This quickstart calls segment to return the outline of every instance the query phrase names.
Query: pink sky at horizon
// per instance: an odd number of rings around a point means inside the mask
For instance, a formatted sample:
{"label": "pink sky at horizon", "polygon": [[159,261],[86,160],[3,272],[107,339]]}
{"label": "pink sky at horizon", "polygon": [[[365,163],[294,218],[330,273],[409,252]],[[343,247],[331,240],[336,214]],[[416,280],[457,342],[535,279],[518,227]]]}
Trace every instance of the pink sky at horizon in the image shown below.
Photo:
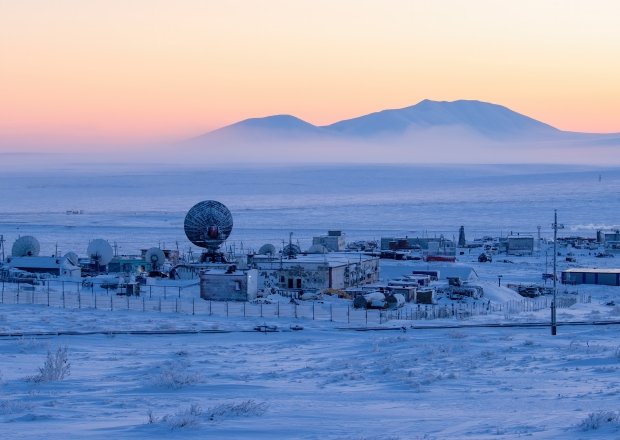
{"label": "pink sky at horizon", "polygon": [[489,0],[423,2],[412,0],[298,0],[232,1],[96,0],[60,0],[53,2],[0,0],[0,143],[31,144],[48,143],[50,150],[63,143],[148,142],[189,138],[246,118],[288,113],[320,126],[375,111],[412,105],[424,99],[442,100],[475,99],[500,104],[563,130],[593,132],[620,132],[620,25],[620,3],[609,0],[563,0],[501,2]]}

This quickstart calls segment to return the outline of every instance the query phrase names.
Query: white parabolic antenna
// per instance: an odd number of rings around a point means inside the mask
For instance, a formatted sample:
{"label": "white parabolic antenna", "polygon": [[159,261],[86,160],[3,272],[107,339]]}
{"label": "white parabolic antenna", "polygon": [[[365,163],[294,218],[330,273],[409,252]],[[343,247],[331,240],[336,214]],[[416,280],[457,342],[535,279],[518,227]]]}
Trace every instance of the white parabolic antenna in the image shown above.
{"label": "white parabolic antenna", "polygon": [[165,254],[160,248],[156,247],[152,247],[147,250],[145,255],[145,259],[147,263],[151,263],[153,270],[155,270],[161,266],[165,261]]}
{"label": "white parabolic antenna", "polygon": [[111,260],[113,256],[113,250],[110,244],[106,240],[102,239],[95,239],[90,242],[87,249],[87,252],[90,258],[96,262],[101,265],[107,265]]}
{"label": "white parabolic antenna", "polygon": [[319,244],[315,244],[311,245],[307,252],[307,253],[312,254],[326,254],[329,252],[327,248],[323,245]]}
{"label": "white parabolic antenna", "polygon": [[40,245],[38,241],[35,237],[31,236],[22,236],[15,241],[12,247],[12,256],[15,257],[38,256],[40,251]]}
{"label": "white parabolic antenna", "polygon": [[65,254],[64,257],[69,263],[75,266],[78,266],[79,264],[79,259],[78,255],[74,252],[70,251]]}

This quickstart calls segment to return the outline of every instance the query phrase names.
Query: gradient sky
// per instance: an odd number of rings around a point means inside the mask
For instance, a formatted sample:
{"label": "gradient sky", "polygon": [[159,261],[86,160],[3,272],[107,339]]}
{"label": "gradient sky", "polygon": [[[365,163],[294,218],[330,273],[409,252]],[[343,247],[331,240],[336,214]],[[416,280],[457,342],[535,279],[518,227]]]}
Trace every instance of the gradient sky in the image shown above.
{"label": "gradient sky", "polygon": [[567,131],[620,132],[620,3],[616,0],[516,0],[421,1],[413,0],[229,0],[225,1],[195,0],[0,0],[0,141],[18,144],[149,141],[191,137],[247,117],[289,113],[316,124],[325,124],[374,111],[411,105],[425,98],[440,100],[475,99],[501,104]]}

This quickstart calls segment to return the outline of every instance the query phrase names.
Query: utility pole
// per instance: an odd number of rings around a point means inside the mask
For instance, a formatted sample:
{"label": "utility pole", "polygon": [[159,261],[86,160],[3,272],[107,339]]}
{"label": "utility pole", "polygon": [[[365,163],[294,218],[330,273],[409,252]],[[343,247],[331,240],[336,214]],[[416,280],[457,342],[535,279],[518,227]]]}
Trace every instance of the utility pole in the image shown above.
{"label": "utility pole", "polygon": [[553,298],[551,310],[551,335],[557,335],[556,307],[557,295],[557,230],[564,228],[564,224],[557,224],[557,208],[554,211],[554,222],[552,225],[554,232],[554,243],[553,250],[554,248],[553,269]]}

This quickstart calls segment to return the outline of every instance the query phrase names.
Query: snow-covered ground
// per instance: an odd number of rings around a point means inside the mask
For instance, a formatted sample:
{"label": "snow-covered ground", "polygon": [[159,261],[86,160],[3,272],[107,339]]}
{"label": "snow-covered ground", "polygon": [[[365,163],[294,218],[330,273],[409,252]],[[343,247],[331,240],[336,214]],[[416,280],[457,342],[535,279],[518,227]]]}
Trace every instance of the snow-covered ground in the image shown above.
{"label": "snow-covered ground", "polygon": [[[386,330],[357,331],[366,321],[347,322],[347,303],[330,299],[316,304],[317,319],[313,320],[311,303],[295,318],[290,303],[280,314],[243,316],[239,305],[227,317],[223,307],[206,314],[204,302],[193,316],[188,309],[198,298],[196,285],[163,294],[168,308],[154,309],[162,290],[149,292],[148,302],[132,298],[134,307],[106,309],[110,296],[84,291],[76,304],[76,294],[67,292],[67,309],[61,307],[58,285],[52,292],[51,308],[46,305],[46,289],[37,289],[39,305],[27,304],[30,292],[25,291],[18,306],[7,299],[0,307],[0,334],[21,333],[19,337],[0,336],[0,437],[9,439],[132,438],[397,439],[620,438],[620,325],[620,287],[560,286],[560,296],[589,299],[558,309],[558,336],[550,336],[548,308],[499,307],[521,299],[505,285],[542,283],[541,274],[550,272],[550,254],[543,249],[531,257],[494,256],[492,263],[478,263],[476,249],[459,256],[458,271],[472,265],[487,300],[497,306],[484,313],[429,320],[381,320],[374,310],[367,326]],[[117,242],[122,253],[158,245],[188,250],[182,229],[184,212],[199,200],[216,199],[230,206],[236,224],[231,240],[238,250],[258,247],[267,241],[279,246],[290,230],[305,249],[313,236],[341,227],[351,240],[407,235],[455,235],[462,224],[468,237],[505,234],[514,231],[534,233],[541,224],[543,237],[549,238],[553,209],[558,208],[565,235],[594,233],[597,228],[618,227],[620,171],[616,169],[559,168],[550,166],[420,167],[342,167],[246,170],[94,169],[83,165],[39,173],[5,170],[0,174],[0,195],[3,201],[0,232],[7,241],[7,252],[17,236],[31,234],[40,239],[43,253],[74,250],[83,255],[89,240],[100,237]],[[559,270],[570,266],[617,267],[616,259],[596,259],[588,250],[560,249]],[[425,267],[426,263],[387,261],[381,263],[381,277],[386,280]],[[278,332],[255,332],[255,325],[277,325]],[[606,322],[610,325],[565,325],[583,321]],[[175,293],[183,305],[177,314],[172,306]],[[568,262],[562,257],[572,251],[578,263]],[[93,299],[105,299],[95,310]],[[516,327],[490,327],[505,323]],[[64,214],[75,209],[84,214]]]}
{"label": "snow-covered ground", "polygon": [[[0,364],[1,378],[0,421],[4,438],[261,438],[354,439],[491,438],[616,438],[620,433],[620,343],[620,326],[560,326],[557,337],[550,336],[549,327],[507,328],[399,329],[412,322],[390,322],[395,330],[358,332],[327,321],[238,319],[128,311],[68,310],[26,305],[0,306],[0,326],[3,330],[29,325],[32,330],[83,330],[83,322],[102,334],[36,337],[0,338]],[[44,381],[39,377],[47,356],[66,346],[70,374],[60,381]],[[126,330],[191,331],[183,334],[130,335],[112,333]],[[562,312],[558,318],[589,313],[603,306],[591,304]],[[283,331],[263,333],[251,330],[256,323],[276,324]],[[302,324],[304,330],[290,331],[290,324]],[[198,330],[221,331],[210,333],[191,333]]]}

